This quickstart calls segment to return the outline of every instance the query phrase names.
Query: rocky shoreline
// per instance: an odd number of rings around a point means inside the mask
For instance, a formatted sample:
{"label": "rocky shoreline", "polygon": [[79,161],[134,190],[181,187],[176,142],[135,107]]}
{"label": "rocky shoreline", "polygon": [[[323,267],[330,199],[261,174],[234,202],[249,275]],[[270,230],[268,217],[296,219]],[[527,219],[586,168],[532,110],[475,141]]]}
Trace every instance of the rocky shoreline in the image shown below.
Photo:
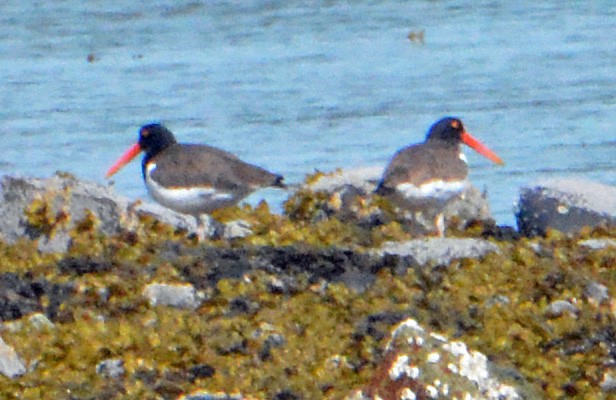
{"label": "rocky shoreline", "polygon": [[371,194],[378,171],[365,169],[314,175],[287,200],[283,215],[272,214],[265,203],[222,211],[210,221],[206,243],[197,242],[193,220],[147,202],[133,202],[114,193],[112,189],[62,174],[46,179],[3,177],[0,207],[0,377],[2,398],[67,398],[76,399],[153,398],[176,399],[368,399],[479,398],[496,399],[600,397],[616,392],[616,301],[612,297],[616,287],[616,188],[592,182],[567,179],[544,180],[521,189],[516,211],[518,229],[493,224],[484,194],[472,188],[446,210],[450,233],[446,239],[418,237],[429,225],[418,216],[400,217],[397,210]]}

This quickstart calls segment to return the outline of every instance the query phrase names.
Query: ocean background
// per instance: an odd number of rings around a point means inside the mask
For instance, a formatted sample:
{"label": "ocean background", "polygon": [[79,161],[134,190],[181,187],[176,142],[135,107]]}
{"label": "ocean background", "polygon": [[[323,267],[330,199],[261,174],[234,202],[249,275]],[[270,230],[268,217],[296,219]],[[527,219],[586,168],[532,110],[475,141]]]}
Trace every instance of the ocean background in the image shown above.
{"label": "ocean background", "polygon": [[[514,224],[513,207],[521,186],[546,177],[579,176],[616,186],[616,2],[609,0],[589,2],[557,1],[249,1],[153,1],[141,4],[127,1],[4,1],[0,5],[0,175],[50,176],[57,171],[67,171],[82,179],[105,183],[104,172],[137,138],[139,126],[156,120],[165,123],[181,141],[211,144],[232,152],[243,159],[284,175],[288,183],[301,182],[309,172],[368,166],[384,166],[398,148],[423,140],[429,125],[446,114],[461,117],[469,131],[500,155],[507,164],[500,168],[469,149],[465,151],[471,167],[470,179],[477,187],[487,191],[494,216],[500,224]],[[115,191],[132,198],[147,198],[138,161],[132,163],[114,176]],[[250,196],[249,203],[266,198],[279,211],[286,194],[267,190]]]}

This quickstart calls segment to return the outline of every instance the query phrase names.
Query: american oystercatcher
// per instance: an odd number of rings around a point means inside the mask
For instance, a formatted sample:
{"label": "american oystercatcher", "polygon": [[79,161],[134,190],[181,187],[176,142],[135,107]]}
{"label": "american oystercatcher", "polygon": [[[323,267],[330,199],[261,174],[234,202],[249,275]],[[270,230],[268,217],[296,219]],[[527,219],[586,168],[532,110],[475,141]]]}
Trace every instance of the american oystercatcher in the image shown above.
{"label": "american oystercatcher", "polygon": [[151,124],[141,127],[138,142],[125,152],[106,172],[107,179],[137,156],[142,150],[145,154],[142,161],[142,173],[148,192],[161,205],[178,212],[194,216],[197,223],[197,232],[200,237],[204,237],[204,223],[201,215],[222,208],[234,205],[255,190],[266,187],[275,187],[284,188],[283,177],[241,160],[232,154],[217,148],[205,145],[177,143],[172,132],[160,124]]}
{"label": "american oystercatcher", "polygon": [[444,208],[449,201],[462,193],[470,185],[467,179],[468,167],[460,145],[464,143],[497,164],[503,164],[502,159],[466,131],[460,119],[446,116],[432,125],[423,143],[411,145],[401,149],[391,159],[375,192],[392,200],[403,207],[416,212],[421,212],[425,210],[436,210],[435,223],[438,235],[444,237]]}

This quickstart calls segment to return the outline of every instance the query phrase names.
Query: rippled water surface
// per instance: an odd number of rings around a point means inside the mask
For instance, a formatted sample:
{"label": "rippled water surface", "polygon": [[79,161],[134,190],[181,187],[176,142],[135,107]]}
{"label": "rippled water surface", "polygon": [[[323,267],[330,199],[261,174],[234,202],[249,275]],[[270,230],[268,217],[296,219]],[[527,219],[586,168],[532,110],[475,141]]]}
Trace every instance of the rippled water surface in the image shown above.
{"label": "rippled water surface", "polygon": [[[72,0],[57,2],[7,0],[0,3],[0,134],[2,138],[0,174],[48,176],[59,169],[102,184],[105,169],[136,139],[139,125],[158,120],[167,124],[182,141],[207,143],[232,151],[244,159],[285,175],[287,182],[299,182],[308,171],[385,164],[398,147],[422,140],[430,123],[448,113],[462,117],[470,131],[497,152],[507,163],[501,168],[467,149],[473,183],[488,191],[493,212],[500,223],[513,223],[512,207],[520,186],[541,177],[579,175],[616,185],[616,3],[608,0],[589,2],[536,1],[503,2],[435,1],[306,2],[302,1],[153,1],[146,7],[129,1],[87,2]],[[136,161],[114,177],[117,191],[131,197],[147,197]],[[285,195],[267,192],[260,194],[278,206]],[[407,39],[410,32],[425,31],[423,43]]]}

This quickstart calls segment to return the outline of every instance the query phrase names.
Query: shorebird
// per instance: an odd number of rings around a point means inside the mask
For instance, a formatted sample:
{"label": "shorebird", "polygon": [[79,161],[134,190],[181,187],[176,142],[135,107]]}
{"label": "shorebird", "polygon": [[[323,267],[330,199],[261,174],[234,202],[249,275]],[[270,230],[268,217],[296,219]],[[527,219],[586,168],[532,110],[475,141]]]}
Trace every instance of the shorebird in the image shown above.
{"label": "shorebird", "polygon": [[443,211],[445,206],[450,200],[459,195],[468,187],[468,168],[465,157],[461,151],[461,144],[464,143],[495,163],[503,165],[503,160],[492,151],[466,131],[461,120],[453,117],[445,117],[433,124],[430,129],[424,142],[407,146],[398,151],[390,161],[375,192],[391,199],[397,204],[416,212],[422,212],[428,210],[436,210],[435,225],[438,236],[444,236],[445,226]]}
{"label": "shorebird", "polygon": [[201,215],[223,208],[234,205],[255,190],[266,187],[284,188],[283,177],[251,164],[245,162],[229,152],[207,145],[178,143],[173,133],[161,124],[149,124],[140,128],[138,142],[128,149],[107,171],[105,178],[109,178],[143,151],[145,155],[142,160],[142,175],[147,189],[152,198],[162,205],[177,212],[194,216],[197,224],[197,233],[200,238],[205,236],[204,222]]}

